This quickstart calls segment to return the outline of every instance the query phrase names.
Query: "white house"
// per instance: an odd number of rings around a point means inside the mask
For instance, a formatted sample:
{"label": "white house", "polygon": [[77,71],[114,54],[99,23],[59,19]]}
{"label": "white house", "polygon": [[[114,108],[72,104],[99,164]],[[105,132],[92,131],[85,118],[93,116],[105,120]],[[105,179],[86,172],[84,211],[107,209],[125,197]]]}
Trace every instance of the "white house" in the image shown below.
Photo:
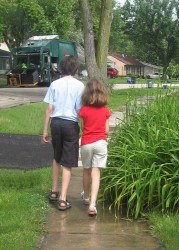
{"label": "white house", "polygon": [[0,74],[5,74],[10,70],[11,60],[11,54],[9,49],[6,44],[7,43],[0,43]]}

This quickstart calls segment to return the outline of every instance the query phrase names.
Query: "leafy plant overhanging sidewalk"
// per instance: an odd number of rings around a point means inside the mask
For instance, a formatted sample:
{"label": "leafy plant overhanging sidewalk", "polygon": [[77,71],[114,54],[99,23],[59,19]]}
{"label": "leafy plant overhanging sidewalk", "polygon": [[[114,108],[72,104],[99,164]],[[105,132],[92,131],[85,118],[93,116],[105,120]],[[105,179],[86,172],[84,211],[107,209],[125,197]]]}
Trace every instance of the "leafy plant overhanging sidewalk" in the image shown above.
{"label": "leafy plant overhanging sidewalk", "polygon": [[171,212],[176,213],[179,208],[179,137],[179,93],[175,92],[167,96],[157,96],[155,100],[147,103],[143,106],[133,103],[132,110],[130,101],[126,111],[126,121],[117,126],[109,142],[109,149],[108,166],[102,175],[101,188],[101,199],[113,206],[123,211],[126,211],[128,217],[132,216],[136,219],[140,216],[144,215],[149,212],[157,210],[162,213]]}

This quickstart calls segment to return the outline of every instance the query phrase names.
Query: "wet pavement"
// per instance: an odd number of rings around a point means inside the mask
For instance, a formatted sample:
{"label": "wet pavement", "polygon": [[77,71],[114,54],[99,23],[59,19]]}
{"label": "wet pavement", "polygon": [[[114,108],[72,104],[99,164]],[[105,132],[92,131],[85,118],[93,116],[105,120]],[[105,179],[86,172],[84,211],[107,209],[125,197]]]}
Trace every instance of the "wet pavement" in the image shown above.
{"label": "wet pavement", "polygon": [[[79,162],[79,166],[77,169],[73,169],[68,198],[72,204],[72,208],[66,211],[58,211],[55,206],[52,205],[52,210],[48,215],[45,227],[47,233],[40,239],[37,249],[42,250],[90,250],[94,249],[101,250],[161,250],[165,249],[157,238],[152,235],[147,222],[142,220],[133,221],[125,219],[117,212],[113,211],[109,211],[108,206],[104,207],[99,204],[97,205],[98,213],[96,217],[89,217],[87,213],[87,206],[83,205],[80,195],[82,188],[82,171],[81,162]],[[41,158],[44,158],[45,162],[51,164],[51,152],[49,155],[49,150],[51,150],[51,145],[47,145],[50,147],[44,149],[40,136],[31,137],[18,135],[6,135],[0,134],[0,169],[4,165],[9,165],[10,168],[16,168],[17,166],[38,167],[44,164]],[[32,102],[31,98],[13,97],[8,95],[8,93],[2,97],[0,92],[0,108],[5,108],[24,104]],[[110,128],[113,130],[117,123],[121,122],[123,118],[123,112],[113,112],[113,113],[110,119]],[[42,96],[33,101],[43,101],[42,100]],[[12,165],[14,161],[16,164]]]}
{"label": "wet pavement", "polygon": [[41,240],[38,250],[90,250],[94,249],[99,250],[163,250],[165,249],[157,238],[151,235],[148,223],[143,220],[131,221],[133,220],[128,220],[123,217],[117,212],[113,211],[109,211],[108,206],[104,207],[98,203],[97,207],[98,213],[96,217],[92,217],[88,216],[87,211],[88,207],[83,204],[80,195],[82,188],[82,166],[77,169],[74,169],[72,175],[72,179],[70,184],[68,200],[72,203],[72,207],[66,211],[58,211],[54,204],[52,207],[52,212],[48,214],[47,223],[45,229],[47,233]]}

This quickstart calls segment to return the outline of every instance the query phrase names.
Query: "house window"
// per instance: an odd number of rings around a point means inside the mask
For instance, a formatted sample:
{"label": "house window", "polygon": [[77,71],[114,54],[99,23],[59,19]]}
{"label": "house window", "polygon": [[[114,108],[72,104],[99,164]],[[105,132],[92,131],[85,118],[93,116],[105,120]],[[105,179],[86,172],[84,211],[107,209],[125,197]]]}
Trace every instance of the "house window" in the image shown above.
{"label": "house window", "polygon": [[8,58],[0,58],[0,70],[9,70],[10,68],[10,59]]}

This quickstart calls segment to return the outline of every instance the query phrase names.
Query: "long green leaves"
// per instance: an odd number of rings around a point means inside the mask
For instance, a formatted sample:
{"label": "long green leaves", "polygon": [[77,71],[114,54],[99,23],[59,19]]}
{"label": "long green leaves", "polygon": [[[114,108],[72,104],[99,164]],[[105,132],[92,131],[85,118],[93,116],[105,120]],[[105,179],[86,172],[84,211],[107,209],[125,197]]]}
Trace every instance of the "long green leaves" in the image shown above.
{"label": "long green leaves", "polygon": [[126,209],[128,216],[132,215],[136,218],[145,212],[157,208],[164,212],[169,210],[175,211],[179,203],[179,98],[175,95],[163,97],[159,96],[153,101],[142,107],[134,103],[132,107],[128,104],[126,111],[126,118],[125,123],[117,126],[109,142],[109,147],[108,166],[103,173],[101,183],[101,197],[112,205]]}

